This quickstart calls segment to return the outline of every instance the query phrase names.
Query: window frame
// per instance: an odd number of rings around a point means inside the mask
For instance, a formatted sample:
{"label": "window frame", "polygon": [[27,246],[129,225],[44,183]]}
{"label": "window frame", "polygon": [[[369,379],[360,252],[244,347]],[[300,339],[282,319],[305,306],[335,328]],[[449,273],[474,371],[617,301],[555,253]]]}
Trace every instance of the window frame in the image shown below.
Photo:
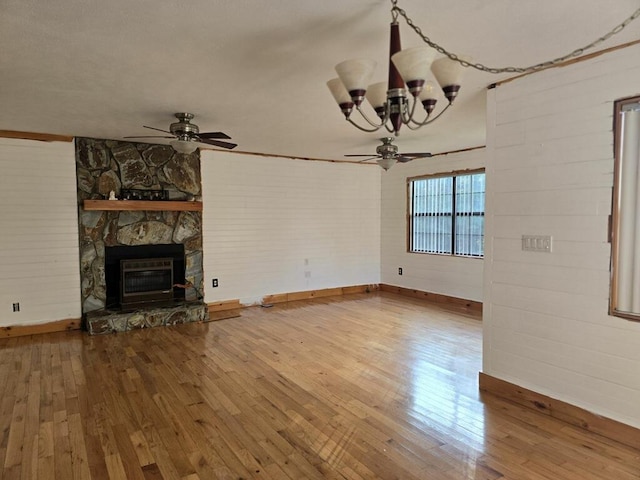
{"label": "window frame", "polygon": [[[456,170],[448,172],[440,172],[432,174],[425,174],[406,178],[406,249],[407,253],[423,255],[432,255],[471,259],[476,259],[483,260],[485,256],[484,253],[484,241],[483,242],[483,251],[482,255],[461,255],[455,253],[455,225],[456,211],[454,208],[451,215],[452,223],[452,244],[451,253],[427,252],[416,251],[412,250],[413,226],[413,217],[412,206],[413,202],[412,185],[414,181],[437,178],[453,177],[453,183],[455,184],[455,178],[459,176],[472,175],[481,173],[485,174],[485,206],[482,216],[486,219],[486,169],[483,167],[472,169]],[[485,225],[483,225],[483,240],[484,240],[484,230]],[[455,186],[452,192],[452,195],[455,191]]]}
{"label": "window frame", "polygon": [[627,319],[633,321],[640,322],[640,313],[627,312],[618,309],[618,291],[619,293],[617,269],[620,259],[619,245],[620,223],[620,200],[621,196],[620,191],[621,187],[622,153],[623,127],[622,114],[623,110],[627,105],[640,103],[640,95],[614,100],[613,130],[614,136],[614,177],[612,191],[612,200],[610,221],[609,228],[609,241],[611,245],[610,270],[610,278],[609,315]]}

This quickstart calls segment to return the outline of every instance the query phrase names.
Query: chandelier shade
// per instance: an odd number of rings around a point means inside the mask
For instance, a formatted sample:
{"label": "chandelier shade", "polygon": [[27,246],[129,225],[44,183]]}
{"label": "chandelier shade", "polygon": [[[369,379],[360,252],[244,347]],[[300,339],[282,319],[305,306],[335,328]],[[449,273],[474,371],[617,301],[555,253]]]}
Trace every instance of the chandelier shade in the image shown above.
{"label": "chandelier shade", "polygon": [[367,90],[365,96],[367,100],[374,109],[383,108],[387,100],[387,92],[388,86],[387,82],[383,81],[370,85]]}
{"label": "chandelier shade", "polygon": [[[453,85],[459,85],[464,72],[464,67],[456,61],[454,61],[447,57],[436,59],[432,64],[431,69],[437,81],[442,88]],[[470,57],[461,57],[460,60],[470,61]]]}
{"label": "chandelier shade", "polygon": [[428,99],[432,99],[437,100],[437,92],[433,82],[431,80],[427,80],[424,84],[420,93],[418,97],[421,102]]}
{"label": "chandelier shade", "polygon": [[412,94],[416,96],[420,93],[420,89],[415,87],[421,87],[430,75],[430,68],[436,54],[432,48],[424,46],[420,46],[399,51],[391,56],[391,60],[397,69]]}
{"label": "chandelier shade", "polygon": [[351,103],[351,97],[349,93],[340,79],[341,78],[333,78],[326,83],[333,96],[336,102],[340,105],[344,103]]}
{"label": "chandelier shade", "polygon": [[360,105],[364,97],[367,88],[376,66],[376,62],[369,59],[354,59],[341,62],[335,68],[336,71],[345,88],[349,93],[353,102],[357,105]]}

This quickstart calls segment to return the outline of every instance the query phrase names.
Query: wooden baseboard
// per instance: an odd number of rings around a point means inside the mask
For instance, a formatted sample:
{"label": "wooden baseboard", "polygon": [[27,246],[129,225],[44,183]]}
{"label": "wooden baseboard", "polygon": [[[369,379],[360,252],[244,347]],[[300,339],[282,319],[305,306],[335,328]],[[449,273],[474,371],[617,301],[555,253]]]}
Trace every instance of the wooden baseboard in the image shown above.
{"label": "wooden baseboard", "polygon": [[[479,318],[482,312],[482,302],[475,301],[401,287],[383,284],[370,284],[366,285],[359,285],[322,289],[273,294],[264,296],[260,305],[285,303],[294,301],[362,293],[367,293],[378,290],[395,293],[436,303],[447,304],[447,305],[457,307]],[[209,313],[242,308],[253,305],[241,305],[238,299],[208,303]]]}
{"label": "wooden baseboard", "polygon": [[479,385],[480,391],[485,392],[535,410],[583,429],[603,436],[636,449],[640,447],[640,429],[622,423],[593,413],[584,409],[527,389],[511,383],[480,372],[479,377]]}
{"label": "wooden baseboard", "polygon": [[214,321],[227,319],[237,317],[241,315],[241,310],[244,306],[240,304],[239,299],[230,300],[207,303],[208,311],[209,321]]}
{"label": "wooden baseboard", "polygon": [[239,309],[243,307],[240,303],[239,299],[235,299],[233,300],[229,300],[207,303],[209,313],[230,310]]}
{"label": "wooden baseboard", "polygon": [[378,285],[357,285],[355,286],[341,287],[313,290],[268,295],[263,297],[262,304],[271,304],[282,303],[300,300],[306,300],[316,298],[321,298],[333,296],[341,296],[350,294],[365,293],[378,290]]}
{"label": "wooden baseboard", "polygon": [[414,289],[384,284],[380,284],[380,290],[382,291],[395,293],[409,297],[423,299],[432,302],[446,304],[457,307],[463,308],[472,313],[480,315],[482,314],[482,302],[465,299]]}
{"label": "wooden baseboard", "polygon": [[354,286],[341,287],[285,293],[274,294],[263,297],[262,302],[254,305],[244,305],[240,303],[239,299],[227,300],[209,303],[207,304],[210,317],[217,318],[220,313],[230,311],[238,311],[243,308],[254,306],[275,304],[301,300],[306,300],[310,299],[361,293],[366,293],[378,290],[378,285],[358,285]]}
{"label": "wooden baseboard", "polygon": [[6,338],[48,333],[75,330],[79,330],[81,327],[81,319],[68,319],[45,323],[41,324],[0,327],[0,338]]}

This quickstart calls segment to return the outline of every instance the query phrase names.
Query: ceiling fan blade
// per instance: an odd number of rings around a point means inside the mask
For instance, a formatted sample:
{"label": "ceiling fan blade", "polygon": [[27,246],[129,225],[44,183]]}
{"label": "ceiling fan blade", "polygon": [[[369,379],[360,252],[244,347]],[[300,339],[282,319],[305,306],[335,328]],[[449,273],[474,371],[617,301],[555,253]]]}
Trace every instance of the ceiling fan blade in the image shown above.
{"label": "ceiling fan blade", "polygon": [[348,157],[372,157],[372,155],[370,154],[346,154],[343,156]]}
{"label": "ceiling fan blade", "polygon": [[201,133],[197,134],[197,137],[203,139],[231,139],[231,137],[226,134],[222,132],[203,132],[205,133]]}
{"label": "ceiling fan blade", "polygon": [[433,155],[429,152],[420,152],[418,153],[403,153],[400,155],[407,157],[421,158],[424,157],[430,157]]}
{"label": "ceiling fan blade", "polygon": [[425,153],[420,155],[414,154],[404,154],[400,155],[397,157],[397,161],[401,163],[405,163],[416,159],[423,158],[428,158],[432,156],[430,153]]}
{"label": "ceiling fan blade", "polygon": [[[170,131],[168,131],[161,129],[153,127],[147,126],[142,126],[145,128],[154,130],[166,133],[173,135]],[[168,136],[167,138],[169,138]]]}
{"label": "ceiling fan blade", "polygon": [[199,140],[202,144],[203,143],[216,146],[227,149],[231,149],[236,148],[237,144],[226,142],[210,139],[212,140],[206,139],[201,139]]}
{"label": "ceiling fan blade", "polygon": [[121,138],[125,138],[132,139],[139,138],[170,138],[172,139],[176,137],[172,136],[161,136],[155,135],[153,136],[126,136]]}
{"label": "ceiling fan blade", "polygon": [[373,157],[366,158],[358,161],[357,163],[361,163],[378,158],[378,156],[371,156]]}

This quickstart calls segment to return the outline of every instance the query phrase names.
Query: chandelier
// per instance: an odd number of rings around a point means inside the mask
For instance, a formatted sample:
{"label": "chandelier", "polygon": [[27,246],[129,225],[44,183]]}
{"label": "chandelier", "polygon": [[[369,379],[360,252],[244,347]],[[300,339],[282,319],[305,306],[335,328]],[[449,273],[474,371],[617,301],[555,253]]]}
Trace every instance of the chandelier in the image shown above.
{"label": "chandelier", "polygon": [[[479,63],[472,63],[471,58],[450,52],[426,36],[397,4],[397,0],[391,0],[391,14],[388,81],[368,85],[376,65],[375,61],[367,59],[357,59],[341,62],[334,68],[339,76],[328,81],[327,85],[348,122],[364,132],[375,132],[383,127],[397,136],[402,125],[406,125],[409,129],[416,130],[435,121],[452,105],[461,87],[461,80],[466,66],[489,74],[514,73],[531,73],[559,65],[566,61],[579,56],[622,31],[626,26],[640,16],[639,8],[621,23],[594,41],[563,56],[526,67],[489,67]],[[403,17],[408,25],[428,45],[402,50],[398,20],[399,15]],[[438,94],[432,76],[440,87],[448,103],[439,113],[434,114]],[[361,107],[366,98],[377,114],[378,120],[371,120]],[[365,126],[359,125],[350,117],[354,109],[358,111],[365,122]],[[434,60],[437,53],[444,55]],[[424,108],[417,108],[419,103]]]}
{"label": "chandelier", "polygon": [[[347,121],[362,131],[374,132],[383,127],[397,136],[402,125],[406,125],[409,129],[415,130],[436,120],[452,105],[459,92],[464,69],[470,62],[469,57],[456,57],[463,62],[451,59],[447,56],[435,60],[436,50],[428,46],[420,46],[402,50],[397,10],[394,3],[390,28],[390,39],[388,81],[368,85],[376,66],[376,61],[368,59],[354,59],[341,62],[334,68],[339,76],[328,81],[327,85],[345,117]],[[433,77],[442,90],[448,103],[437,115],[433,114],[437,103],[438,93],[432,79]],[[361,107],[365,98],[379,116],[377,120],[370,119]],[[354,109],[358,111],[367,126],[359,125],[350,117]]]}

